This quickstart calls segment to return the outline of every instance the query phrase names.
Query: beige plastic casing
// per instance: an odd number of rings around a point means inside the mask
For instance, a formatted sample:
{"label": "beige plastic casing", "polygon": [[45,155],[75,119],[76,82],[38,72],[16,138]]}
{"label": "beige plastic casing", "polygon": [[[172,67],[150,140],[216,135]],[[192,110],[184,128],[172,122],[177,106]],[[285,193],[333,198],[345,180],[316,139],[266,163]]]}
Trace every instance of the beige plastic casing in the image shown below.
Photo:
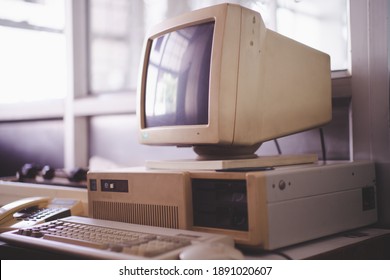
{"label": "beige plastic casing", "polygon": [[[88,173],[89,185],[88,192],[89,214],[92,218],[163,227],[199,231],[232,236],[238,245],[255,248],[275,249],[375,223],[377,220],[375,167],[374,163],[366,161],[350,162],[331,162],[286,166],[264,171],[248,172],[183,171],[152,170],[143,168],[131,168]],[[209,212],[210,222],[219,212],[212,208],[213,203],[226,203],[232,210],[225,210],[230,216],[232,220],[236,220],[235,200],[227,200],[226,189],[233,187],[229,182],[242,181],[245,188],[245,201],[247,212],[246,221],[249,228],[241,230],[221,227],[219,221],[225,223],[226,215],[215,219],[214,225],[205,226],[196,222],[196,205],[203,207],[205,213]],[[108,180],[113,184],[113,191],[119,179],[129,186],[124,192],[104,191],[101,184]],[[199,187],[219,190],[219,199],[216,192],[209,192],[209,203],[199,199],[193,192]],[[96,182],[95,189],[91,191],[91,179]],[[192,180],[200,180],[204,182],[195,185]],[[204,181],[215,181],[205,185]]]}

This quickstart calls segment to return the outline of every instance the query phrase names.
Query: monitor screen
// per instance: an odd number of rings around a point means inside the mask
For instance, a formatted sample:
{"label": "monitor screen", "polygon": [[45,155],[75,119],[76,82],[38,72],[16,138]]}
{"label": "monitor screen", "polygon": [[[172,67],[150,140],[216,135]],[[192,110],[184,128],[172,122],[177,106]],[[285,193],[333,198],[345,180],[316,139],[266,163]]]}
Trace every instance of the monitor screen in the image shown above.
{"label": "monitor screen", "polygon": [[145,113],[145,125],[147,128],[165,126],[188,125],[204,125],[208,124],[209,118],[208,119],[210,65],[214,28],[214,22],[208,22],[187,27],[168,33],[153,39],[150,51],[146,74]]}

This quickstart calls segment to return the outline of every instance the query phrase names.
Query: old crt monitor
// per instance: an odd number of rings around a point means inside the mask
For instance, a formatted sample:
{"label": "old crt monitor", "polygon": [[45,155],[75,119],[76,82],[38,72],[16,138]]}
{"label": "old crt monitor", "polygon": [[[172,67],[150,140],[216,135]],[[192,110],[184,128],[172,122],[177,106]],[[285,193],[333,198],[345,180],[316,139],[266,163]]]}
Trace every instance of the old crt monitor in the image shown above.
{"label": "old crt monitor", "polygon": [[322,125],[331,120],[331,94],[330,59],[328,55],[283,36],[266,28],[259,13],[234,4],[222,4],[194,11],[166,21],[154,27],[146,38],[141,66],[137,111],[140,125],[140,142],[144,144],[159,145],[193,146],[200,159],[221,158],[246,158],[254,157],[262,142]]}

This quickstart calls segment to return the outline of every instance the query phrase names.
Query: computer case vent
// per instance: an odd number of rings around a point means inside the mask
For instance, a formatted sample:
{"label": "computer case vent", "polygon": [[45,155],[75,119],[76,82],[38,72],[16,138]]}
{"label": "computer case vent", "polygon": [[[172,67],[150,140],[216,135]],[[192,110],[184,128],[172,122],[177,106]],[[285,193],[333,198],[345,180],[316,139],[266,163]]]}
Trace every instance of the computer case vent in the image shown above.
{"label": "computer case vent", "polygon": [[99,219],[118,221],[130,223],[170,228],[179,228],[178,206],[159,205],[131,203],[102,201],[93,201],[91,217]]}

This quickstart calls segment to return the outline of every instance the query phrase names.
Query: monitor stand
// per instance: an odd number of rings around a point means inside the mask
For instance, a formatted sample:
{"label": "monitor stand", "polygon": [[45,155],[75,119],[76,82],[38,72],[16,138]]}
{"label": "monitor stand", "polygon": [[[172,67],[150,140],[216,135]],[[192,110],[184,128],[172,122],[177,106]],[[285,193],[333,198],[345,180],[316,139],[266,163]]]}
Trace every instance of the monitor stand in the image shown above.
{"label": "monitor stand", "polygon": [[150,169],[180,170],[209,170],[240,171],[263,170],[277,166],[281,166],[314,163],[318,161],[318,156],[315,154],[303,154],[301,155],[286,155],[266,156],[262,156],[246,159],[237,159],[203,160],[166,160],[158,161],[154,160],[146,161],[146,167]]}

